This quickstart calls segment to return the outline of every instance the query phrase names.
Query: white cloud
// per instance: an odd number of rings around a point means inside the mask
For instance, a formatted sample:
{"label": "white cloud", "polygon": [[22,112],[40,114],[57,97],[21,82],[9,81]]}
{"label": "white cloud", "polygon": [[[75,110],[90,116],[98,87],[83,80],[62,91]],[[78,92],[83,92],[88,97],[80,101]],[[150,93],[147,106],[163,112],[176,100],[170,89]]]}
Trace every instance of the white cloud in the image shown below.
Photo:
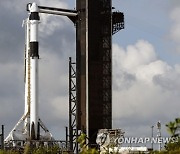
{"label": "white cloud", "polygon": [[53,99],[51,103],[53,110],[52,114],[53,114],[56,119],[59,119],[64,120],[64,119],[68,120],[68,105],[69,107],[68,101],[68,97],[67,95],[63,97],[61,96],[62,97],[57,97]]}
{"label": "white cloud", "polygon": [[[156,53],[155,55],[154,49],[152,45],[146,41],[142,40],[139,40],[135,45],[131,45],[127,46],[127,47],[126,51],[118,46],[119,45],[114,45],[113,47],[114,53],[114,57],[118,58],[117,59],[117,61],[115,61],[116,65],[122,65],[123,69],[125,69],[127,71],[136,71],[140,64],[141,65],[145,65],[156,60]],[[122,51],[120,52],[116,51],[118,50]]]}
{"label": "white cloud", "polygon": [[[170,66],[165,62],[157,58],[158,56],[152,45],[146,41],[140,40],[136,44],[128,46],[126,50],[122,48],[117,45],[113,45],[113,84],[114,88],[113,93],[113,112],[114,126],[119,127],[123,126],[126,130],[133,122],[133,129],[137,129],[140,127],[146,127],[151,125],[151,122],[156,122],[157,120],[161,120],[166,123],[168,121],[180,115],[179,113],[180,103],[179,105],[180,93],[180,83],[178,77],[180,74],[180,65]],[[128,119],[130,121],[123,122]],[[132,128],[130,131],[133,132]]]}
{"label": "white cloud", "polygon": [[156,60],[156,61],[150,63],[146,65],[139,65],[139,66],[136,72],[136,77],[140,80],[151,82],[155,76],[160,75],[165,73],[171,69],[171,67],[169,66],[164,62],[160,60]]}
{"label": "white cloud", "polygon": [[40,36],[45,38],[46,37],[47,37],[51,35],[56,31],[58,30],[62,30],[64,27],[65,29],[65,27],[68,22],[68,18],[57,16],[47,15],[41,14],[41,23],[39,27],[40,27],[39,29],[41,33]]}
{"label": "white cloud", "polygon": [[163,61],[157,59],[157,56],[154,49],[152,45],[146,41],[142,40],[140,40],[134,45],[129,45],[126,50],[125,50],[117,45],[113,45],[113,49],[114,67],[116,72],[115,76],[115,80],[116,80],[116,76],[119,77],[121,77],[128,74],[132,77],[134,76],[134,79],[142,81],[149,82],[153,81],[153,77],[157,75],[163,74],[165,72],[170,70],[171,68],[170,66]]}
{"label": "white cloud", "polygon": [[[48,36],[53,34],[55,31],[60,30],[61,30],[66,27],[66,23],[67,25],[69,20],[67,17],[64,17],[56,15],[41,14],[40,17],[41,15],[41,21],[40,28],[41,36],[44,37],[48,37]],[[66,4],[65,1],[54,0],[54,1],[39,0],[39,5],[53,7],[60,8],[64,8],[64,9],[68,8],[67,2]]]}

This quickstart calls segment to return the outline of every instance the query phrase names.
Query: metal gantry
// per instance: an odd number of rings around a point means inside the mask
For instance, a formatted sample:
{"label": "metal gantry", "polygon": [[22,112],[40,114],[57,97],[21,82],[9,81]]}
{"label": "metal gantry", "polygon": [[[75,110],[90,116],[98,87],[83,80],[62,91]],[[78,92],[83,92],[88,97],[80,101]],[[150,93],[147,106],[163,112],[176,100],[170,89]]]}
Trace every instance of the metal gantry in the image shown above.
{"label": "metal gantry", "polygon": [[112,32],[111,26],[112,28],[111,21],[111,6],[108,0],[104,0],[103,5],[104,3],[104,7],[101,8],[101,15],[102,13],[104,17],[102,21],[101,33],[102,41],[100,49],[101,47],[101,52],[102,58],[101,56],[102,66],[101,76],[102,78],[102,106],[103,110],[102,114],[103,124],[103,128],[111,128],[112,126],[112,86],[112,39],[111,30]]}
{"label": "metal gantry", "polygon": [[121,12],[113,12],[112,15],[112,34],[114,34],[121,30],[122,29],[124,29],[124,14]]}
{"label": "metal gantry", "polygon": [[80,129],[86,134],[89,139],[88,144],[94,146],[96,143],[96,136],[99,129],[112,129],[112,35],[124,28],[124,17],[123,13],[119,12],[112,12],[112,0],[76,0],[76,3],[78,15],[78,19],[76,25],[76,55],[77,77],[77,98],[78,106],[77,104],[78,116],[78,129]]}
{"label": "metal gantry", "polygon": [[89,143],[94,146],[96,143],[96,136],[99,129],[112,129],[112,21],[112,6],[110,0],[89,0],[88,3],[88,89],[89,87],[88,96],[89,106],[88,110],[89,118],[88,117],[89,125]]}
{"label": "metal gantry", "polygon": [[70,150],[74,152],[74,153],[78,153],[78,145],[77,140],[78,136],[77,121],[77,108],[76,91],[76,63],[72,62],[71,57],[69,57],[69,136]]}

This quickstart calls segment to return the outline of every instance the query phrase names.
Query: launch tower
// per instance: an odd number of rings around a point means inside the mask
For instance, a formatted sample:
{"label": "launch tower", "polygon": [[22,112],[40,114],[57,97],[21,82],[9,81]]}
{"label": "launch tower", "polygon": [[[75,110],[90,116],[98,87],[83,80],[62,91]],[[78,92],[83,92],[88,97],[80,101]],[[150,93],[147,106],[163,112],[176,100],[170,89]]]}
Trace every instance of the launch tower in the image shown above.
{"label": "launch tower", "polygon": [[89,144],[95,144],[96,135],[99,129],[112,129],[112,34],[113,34],[124,28],[124,18],[123,13],[117,12],[112,12],[112,0],[76,0],[77,9],[78,13],[76,40],[76,60],[77,82],[77,111],[78,117],[77,121],[78,125],[78,128],[86,133],[89,139]]}

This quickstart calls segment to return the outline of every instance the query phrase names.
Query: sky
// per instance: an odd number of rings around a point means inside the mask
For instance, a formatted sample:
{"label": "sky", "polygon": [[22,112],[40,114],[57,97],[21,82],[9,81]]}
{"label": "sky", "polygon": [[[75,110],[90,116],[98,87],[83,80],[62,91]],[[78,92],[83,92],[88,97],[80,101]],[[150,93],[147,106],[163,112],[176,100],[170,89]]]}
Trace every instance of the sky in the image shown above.
{"label": "sky", "polygon": [[[124,13],[125,21],[125,29],[113,35],[113,46],[112,50],[113,62],[113,128],[122,128],[127,136],[151,136],[151,126],[154,125],[154,135],[157,135],[156,123],[161,120],[162,128],[162,135],[167,136],[165,124],[180,116],[180,83],[179,79],[180,73],[180,1],[178,0],[119,0],[113,0],[114,9]],[[68,58],[72,56],[75,61],[75,28],[72,22],[68,18],[64,17],[41,14],[40,33],[39,32],[40,54],[39,74],[40,84],[39,113],[42,120],[56,139],[65,139],[65,127],[68,126]],[[5,135],[7,135],[24,113],[24,33],[23,20],[29,16],[26,10],[26,4],[33,1],[17,0],[1,0],[0,3],[0,95],[0,124],[5,124]],[[75,0],[53,0],[49,1],[43,0],[33,0],[40,5],[71,9],[75,9]]]}

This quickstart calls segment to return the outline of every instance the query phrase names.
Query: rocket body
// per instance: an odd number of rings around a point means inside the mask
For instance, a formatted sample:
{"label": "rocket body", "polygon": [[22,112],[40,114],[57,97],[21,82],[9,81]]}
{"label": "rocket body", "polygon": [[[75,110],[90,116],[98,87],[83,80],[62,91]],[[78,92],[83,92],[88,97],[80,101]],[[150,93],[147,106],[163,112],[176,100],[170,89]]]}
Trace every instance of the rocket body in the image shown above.
{"label": "rocket body", "polygon": [[30,8],[30,14],[29,18],[30,26],[30,61],[31,65],[30,72],[30,95],[31,102],[30,109],[30,135],[31,139],[37,139],[38,135],[38,118],[39,120],[38,111],[38,65],[39,55],[38,32],[38,26],[40,18],[39,17],[39,10],[37,5],[35,4],[37,3],[32,3],[31,7]]}

